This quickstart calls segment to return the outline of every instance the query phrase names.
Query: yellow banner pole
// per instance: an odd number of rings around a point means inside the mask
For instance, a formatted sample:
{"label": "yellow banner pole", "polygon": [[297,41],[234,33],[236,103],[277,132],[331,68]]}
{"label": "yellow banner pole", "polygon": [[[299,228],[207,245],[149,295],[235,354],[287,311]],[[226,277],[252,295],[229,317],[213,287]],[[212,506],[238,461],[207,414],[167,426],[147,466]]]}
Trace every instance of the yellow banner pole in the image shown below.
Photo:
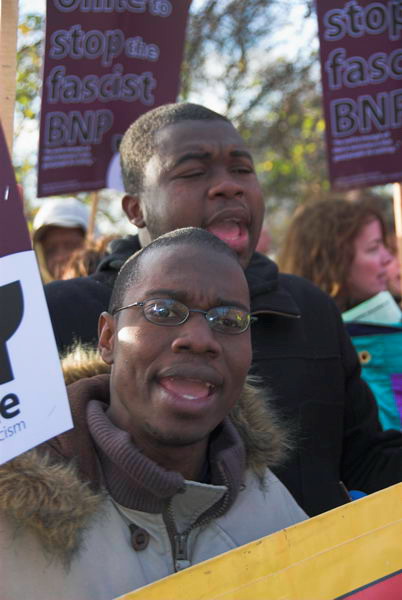
{"label": "yellow banner pole", "polygon": [[0,116],[10,154],[12,154],[13,138],[13,130],[16,84],[17,53],[16,55],[17,43],[18,11],[18,0],[0,0]]}
{"label": "yellow banner pole", "polygon": [[394,183],[393,190],[394,212],[395,227],[397,243],[397,248],[399,264],[399,267],[401,275],[401,297],[402,295],[402,183]]}

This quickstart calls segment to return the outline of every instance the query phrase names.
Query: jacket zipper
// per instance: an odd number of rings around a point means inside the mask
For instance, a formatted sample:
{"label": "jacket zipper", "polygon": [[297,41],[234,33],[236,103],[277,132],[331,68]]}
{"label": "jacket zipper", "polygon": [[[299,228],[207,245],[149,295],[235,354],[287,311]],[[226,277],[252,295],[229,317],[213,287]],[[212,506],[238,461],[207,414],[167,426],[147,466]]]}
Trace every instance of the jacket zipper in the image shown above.
{"label": "jacket zipper", "polygon": [[191,566],[191,563],[188,556],[188,544],[187,544],[189,532],[181,534],[176,533],[174,536],[174,563],[175,571],[179,571]]}
{"label": "jacket zipper", "polygon": [[[177,572],[189,567],[192,564],[190,560],[188,549],[188,538],[191,531],[197,527],[202,527],[225,512],[228,501],[228,494],[226,493],[222,505],[213,513],[196,521],[191,525],[182,533],[178,533],[176,528],[171,504],[169,503],[166,510],[163,515],[171,545],[173,557],[173,564],[175,572]],[[223,473],[224,484],[229,489],[228,481],[224,472]]]}
{"label": "jacket zipper", "polygon": [[259,311],[252,311],[251,315],[254,316],[262,315],[266,314],[270,314],[296,319],[300,319],[301,315],[299,314],[295,315],[278,311],[272,310],[263,310]]}

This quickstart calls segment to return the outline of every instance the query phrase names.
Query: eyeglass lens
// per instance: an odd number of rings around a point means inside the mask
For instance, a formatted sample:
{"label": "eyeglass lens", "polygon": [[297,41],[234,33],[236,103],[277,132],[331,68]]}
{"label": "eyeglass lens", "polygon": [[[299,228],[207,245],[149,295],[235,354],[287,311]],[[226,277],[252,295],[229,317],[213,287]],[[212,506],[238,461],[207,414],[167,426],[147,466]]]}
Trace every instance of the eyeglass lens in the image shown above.
{"label": "eyeglass lens", "polygon": [[215,307],[207,311],[203,311],[196,309],[190,309],[179,301],[168,298],[152,299],[144,301],[143,308],[145,318],[151,322],[158,325],[173,326],[181,324],[185,322],[189,316],[189,312],[200,312],[204,314],[211,328],[217,331],[228,334],[240,334],[248,328],[250,321],[250,317],[249,313],[237,307],[223,306]]}

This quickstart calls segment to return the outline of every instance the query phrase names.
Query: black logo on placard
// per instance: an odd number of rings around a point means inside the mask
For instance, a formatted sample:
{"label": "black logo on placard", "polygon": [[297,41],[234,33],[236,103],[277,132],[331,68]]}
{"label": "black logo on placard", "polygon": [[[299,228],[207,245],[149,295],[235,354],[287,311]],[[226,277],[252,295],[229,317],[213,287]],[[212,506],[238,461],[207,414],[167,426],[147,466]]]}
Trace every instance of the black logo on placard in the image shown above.
{"label": "black logo on placard", "polygon": [[24,302],[22,289],[20,281],[15,281],[0,287],[0,385],[13,380],[14,378],[10,360],[7,349],[6,343],[11,338],[18,328],[22,319],[24,307]]}

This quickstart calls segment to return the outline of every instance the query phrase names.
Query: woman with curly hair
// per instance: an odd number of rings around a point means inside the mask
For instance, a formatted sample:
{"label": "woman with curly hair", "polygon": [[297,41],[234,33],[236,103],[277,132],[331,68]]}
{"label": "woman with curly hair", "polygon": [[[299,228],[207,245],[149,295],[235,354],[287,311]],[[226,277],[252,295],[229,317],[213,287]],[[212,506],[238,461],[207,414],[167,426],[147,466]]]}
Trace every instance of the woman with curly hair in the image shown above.
{"label": "woman with curly hair", "polygon": [[285,237],[282,253],[278,261],[281,271],[305,277],[333,297],[340,310],[359,356],[362,367],[362,375],[370,386],[376,398],[379,410],[379,417],[384,429],[402,428],[402,336],[401,313],[391,296],[376,299],[376,305],[391,304],[392,314],[397,316],[392,321],[373,319],[372,307],[363,304],[357,309],[360,315],[356,317],[356,310],[345,314],[350,309],[386,290],[388,286],[388,268],[393,258],[386,245],[386,227],[382,214],[373,204],[366,201],[355,203],[344,200],[322,201],[302,207],[297,211]]}
{"label": "woman with curly hair", "polygon": [[342,312],[387,289],[387,267],[393,258],[385,245],[386,227],[382,214],[371,202],[351,202],[344,200],[318,201],[299,208],[291,223],[284,241],[283,248],[278,261],[281,271],[302,276],[310,280],[332,297]]}

